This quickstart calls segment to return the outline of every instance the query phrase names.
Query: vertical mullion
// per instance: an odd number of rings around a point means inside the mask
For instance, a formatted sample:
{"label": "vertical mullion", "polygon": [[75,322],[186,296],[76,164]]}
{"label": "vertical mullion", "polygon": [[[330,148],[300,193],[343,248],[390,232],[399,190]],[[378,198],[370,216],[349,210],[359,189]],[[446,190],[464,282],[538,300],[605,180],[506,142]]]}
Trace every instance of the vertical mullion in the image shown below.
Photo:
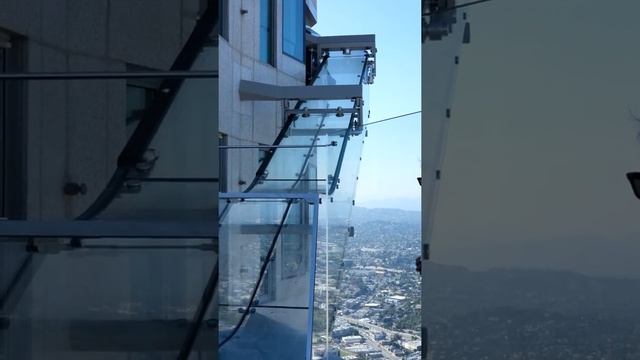
{"label": "vertical mullion", "polygon": [[277,25],[276,18],[276,0],[269,0],[269,22],[270,20],[269,29],[269,63],[274,66],[276,66],[275,56],[276,52],[276,23]]}
{"label": "vertical mullion", "polygon": [[275,21],[274,16],[274,0],[260,0],[260,10],[259,39],[260,43],[259,50],[259,60],[270,65],[275,65],[274,56],[274,46],[275,42],[274,33],[275,33],[274,28]]}
{"label": "vertical mullion", "polygon": [[[6,161],[5,157],[6,137],[5,135],[6,131],[6,122],[5,99],[5,80],[0,83],[0,217],[6,217],[5,195],[6,191],[5,181],[6,173],[5,175]],[[6,50],[0,46],[0,73],[6,73]]]}

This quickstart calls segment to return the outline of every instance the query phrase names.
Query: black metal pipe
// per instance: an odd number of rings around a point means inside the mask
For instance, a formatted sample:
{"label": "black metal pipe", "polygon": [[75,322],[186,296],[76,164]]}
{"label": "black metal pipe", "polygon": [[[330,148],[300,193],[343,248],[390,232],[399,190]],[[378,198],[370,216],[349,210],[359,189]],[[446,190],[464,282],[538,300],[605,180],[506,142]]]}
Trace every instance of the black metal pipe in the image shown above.
{"label": "black metal pipe", "polygon": [[113,79],[153,79],[157,78],[166,79],[179,79],[202,78],[218,78],[218,71],[151,71],[143,72],[136,71],[132,72],[47,72],[25,73],[4,73],[0,74],[0,81],[10,80],[21,81],[44,80],[90,80]]}
{"label": "black metal pipe", "polygon": [[289,201],[285,210],[278,228],[273,238],[270,246],[265,257],[265,260],[262,264],[257,280],[247,304],[247,308],[243,313],[240,319],[229,335],[219,343],[219,349],[234,337],[246,319],[249,313],[249,309],[255,301],[255,298],[260,287],[265,274],[273,256],[277,242],[288,216],[292,203],[293,202]]}
{"label": "black metal pipe", "polygon": [[196,340],[205,315],[209,307],[215,293],[217,287],[219,272],[217,263],[213,267],[211,274],[197,308],[180,351],[177,358],[179,360],[186,360],[188,359]]}

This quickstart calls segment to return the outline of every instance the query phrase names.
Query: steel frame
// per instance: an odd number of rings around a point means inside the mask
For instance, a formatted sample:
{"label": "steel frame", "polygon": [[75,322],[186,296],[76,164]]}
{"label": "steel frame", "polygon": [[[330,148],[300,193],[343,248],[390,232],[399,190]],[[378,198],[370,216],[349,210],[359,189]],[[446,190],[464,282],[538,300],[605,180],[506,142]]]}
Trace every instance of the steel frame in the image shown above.
{"label": "steel frame", "polygon": [[10,80],[21,81],[46,80],[90,80],[113,79],[138,79],[151,78],[174,79],[205,78],[218,78],[218,70],[214,71],[154,71],[106,72],[47,72],[25,73],[6,73],[0,74],[0,81],[6,81]]}

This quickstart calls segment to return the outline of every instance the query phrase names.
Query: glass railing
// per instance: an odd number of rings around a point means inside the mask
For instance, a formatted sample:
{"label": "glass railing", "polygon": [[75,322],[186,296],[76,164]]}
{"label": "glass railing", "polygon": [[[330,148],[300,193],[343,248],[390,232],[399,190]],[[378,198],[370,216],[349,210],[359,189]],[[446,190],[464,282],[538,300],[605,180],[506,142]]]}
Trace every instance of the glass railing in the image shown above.
{"label": "glass railing", "polygon": [[[3,328],[0,332],[4,340],[3,353],[5,359],[49,359],[53,358],[76,359],[144,358],[175,359],[188,330],[193,313],[201,298],[209,276],[217,261],[212,241],[201,239],[96,239],[88,240],[81,248],[70,249],[62,240],[43,240],[36,242],[40,251],[31,255],[28,266],[13,286],[12,295],[3,306]],[[202,325],[201,332],[207,334],[208,341],[198,341],[192,351],[203,355],[215,353],[216,321],[207,321]],[[215,311],[209,310],[205,320],[215,319]]]}
{"label": "glass railing", "polygon": [[348,146],[341,160],[338,181],[331,195],[324,195],[320,215],[318,243],[318,263],[316,275],[316,295],[314,329],[314,356],[329,357],[326,349],[330,349],[331,341],[330,335],[335,315],[336,307],[335,307],[342,278],[344,254],[348,238],[352,235],[351,231],[351,213],[355,204],[354,200],[363,145],[366,137],[366,128],[361,131],[353,132],[349,135]]}
{"label": "glass railing", "polygon": [[[369,100],[355,99],[315,100],[300,101],[294,108],[298,110],[308,109],[309,113],[293,115],[288,119],[278,139],[265,160],[265,164],[259,169],[256,177],[247,191],[265,192],[276,191],[289,191],[293,192],[308,191],[331,194],[338,185],[342,162],[349,141],[353,135],[362,132],[362,102]],[[312,86],[333,85],[351,85],[366,84],[373,65],[371,52],[352,50],[348,56],[339,51],[329,52]],[[332,110],[328,113],[314,113],[313,109]]]}
{"label": "glass railing", "polygon": [[226,194],[222,193],[220,208],[228,208],[221,217],[219,230],[220,280],[218,297],[219,305],[219,353],[221,359],[311,359],[311,329],[314,295],[312,290],[316,264],[317,220],[319,200],[316,194]]}
{"label": "glass railing", "polygon": [[463,18],[463,12],[456,10],[450,10],[433,16],[432,21],[428,28],[433,28],[432,33],[442,28],[447,30],[437,41],[427,38],[422,47],[422,93],[423,97],[422,110],[422,141],[423,145],[422,158],[422,192],[427,211],[427,223],[423,225],[423,237],[429,238],[433,227],[433,214],[436,207],[438,183],[436,173],[441,167],[451,114],[451,107],[453,91],[459,60],[459,53],[465,34],[465,26],[466,22]]}
{"label": "glass railing", "polygon": [[[264,266],[266,246],[275,236],[277,220],[286,212],[287,204],[283,202],[267,203],[227,202],[221,205],[220,254],[221,258],[220,321],[221,359],[250,358],[281,359],[325,356],[334,315],[337,292],[341,278],[345,245],[349,233],[350,217],[366,130],[363,124],[368,116],[368,97],[367,86],[373,79],[373,55],[370,50],[328,51],[312,86],[333,85],[363,85],[363,98],[300,101],[292,108],[296,111],[286,119],[285,125],[257,172],[257,176],[244,193],[237,195],[246,197],[297,194],[314,194],[322,199],[313,237],[318,249],[310,255],[317,264],[313,271],[290,276],[297,281],[312,280],[311,286],[287,285],[288,280],[279,275],[286,267],[277,260],[268,266],[264,278],[260,278],[260,268]],[[284,287],[292,289],[303,298],[271,297],[267,294]],[[311,222],[310,214],[302,215],[297,211],[293,218],[307,223]],[[261,234],[243,231],[251,227],[264,229]],[[253,223],[256,218],[271,225],[259,227]],[[303,354],[300,340],[304,334],[307,347]],[[300,321],[308,315],[314,316],[303,324]],[[244,322],[243,331],[233,329]],[[254,289],[260,289],[253,298],[250,293]],[[313,298],[312,305],[302,303]],[[224,151],[246,151],[228,148]],[[299,265],[290,265],[293,271]]]}
{"label": "glass railing", "polygon": [[[465,12],[458,10],[448,10],[435,13],[423,19],[422,72],[422,168],[421,188],[423,208],[426,212],[426,222],[422,222],[422,259],[427,261],[435,216],[439,186],[439,173],[442,165],[450,120],[453,92],[459,59],[460,48],[469,30]],[[430,321],[427,317],[428,311],[422,310],[422,319],[421,338],[423,355],[428,353],[428,336],[427,327]],[[428,303],[427,295],[429,291],[427,281],[423,281],[422,288],[422,305],[424,310]],[[427,279],[428,274],[423,274],[423,279]]]}

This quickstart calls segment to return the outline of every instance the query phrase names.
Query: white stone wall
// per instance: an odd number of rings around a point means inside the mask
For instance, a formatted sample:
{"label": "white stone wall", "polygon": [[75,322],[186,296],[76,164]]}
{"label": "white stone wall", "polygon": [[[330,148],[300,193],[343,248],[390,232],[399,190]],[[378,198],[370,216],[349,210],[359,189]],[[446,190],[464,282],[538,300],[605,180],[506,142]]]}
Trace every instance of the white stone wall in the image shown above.
{"label": "white stone wall", "polygon": [[[259,59],[259,38],[260,0],[239,0],[229,2],[229,23],[228,39],[220,38],[219,45],[220,56],[219,101],[220,106],[219,131],[228,135],[229,145],[243,145],[272,144],[282,125],[283,118],[281,104],[277,102],[240,101],[239,92],[240,79],[280,85],[304,85],[305,69],[304,64],[282,53],[282,0],[275,0],[275,47],[274,52],[275,66],[263,63]],[[252,182],[259,164],[257,149],[227,150],[227,177],[228,191],[242,191]]]}

